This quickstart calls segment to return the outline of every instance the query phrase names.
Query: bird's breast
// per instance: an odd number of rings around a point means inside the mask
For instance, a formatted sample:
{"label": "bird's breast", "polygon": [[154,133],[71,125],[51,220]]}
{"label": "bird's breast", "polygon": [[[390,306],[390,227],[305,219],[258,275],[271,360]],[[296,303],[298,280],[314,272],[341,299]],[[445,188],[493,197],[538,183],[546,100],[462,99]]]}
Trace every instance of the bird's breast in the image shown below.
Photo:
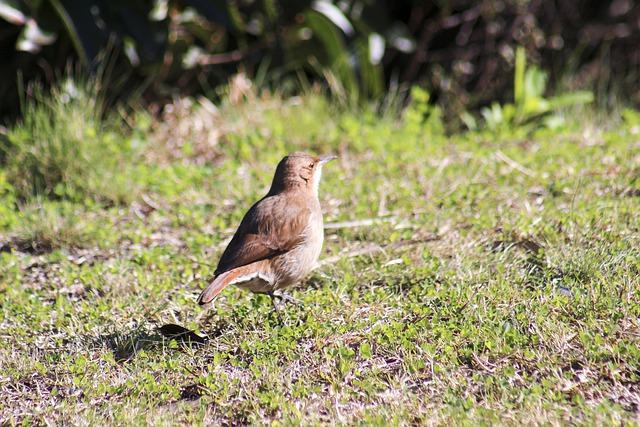
{"label": "bird's breast", "polygon": [[301,242],[289,251],[273,260],[274,271],[277,276],[277,287],[283,287],[294,283],[305,277],[314,267],[318,259],[322,249],[324,237],[324,230],[321,210],[317,209],[309,217],[308,223],[304,230]]}

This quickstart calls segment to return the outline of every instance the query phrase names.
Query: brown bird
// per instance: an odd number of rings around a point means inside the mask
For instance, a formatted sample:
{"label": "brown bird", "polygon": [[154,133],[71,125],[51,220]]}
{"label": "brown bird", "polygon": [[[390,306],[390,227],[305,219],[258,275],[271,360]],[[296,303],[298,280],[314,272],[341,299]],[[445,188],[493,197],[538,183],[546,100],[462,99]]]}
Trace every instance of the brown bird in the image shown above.
{"label": "brown bird", "polygon": [[286,296],[273,294],[300,281],[312,270],[321,252],[324,236],[323,218],[318,196],[318,190],[323,165],[336,156],[317,157],[304,153],[292,153],[281,160],[278,165],[269,191],[266,196],[252,206],[246,214],[220,259],[212,281],[199,296],[198,303],[202,305],[211,302],[225,287],[234,284],[253,292],[285,297]]}

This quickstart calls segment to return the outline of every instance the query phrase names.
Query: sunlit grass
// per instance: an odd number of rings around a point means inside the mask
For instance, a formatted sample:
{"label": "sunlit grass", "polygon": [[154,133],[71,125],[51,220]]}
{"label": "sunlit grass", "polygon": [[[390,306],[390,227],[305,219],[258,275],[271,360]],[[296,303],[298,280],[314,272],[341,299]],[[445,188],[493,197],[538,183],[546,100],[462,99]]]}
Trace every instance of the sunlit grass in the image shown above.
{"label": "sunlit grass", "polygon": [[[323,99],[311,95],[296,99],[256,99],[216,110],[195,102],[180,114],[166,114],[162,122],[121,134],[123,138],[144,137],[145,161],[138,166],[136,189],[127,205],[105,207],[84,201],[47,200],[43,205],[23,205],[13,200],[13,190],[0,190],[0,199],[10,201],[0,235],[6,251],[0,252],[0,366],[0,420],[11,422],[94,424],[307,423],[382,425],[397,424],[616,424],[637,422],[640,357],[640,209],[637,143],[631,125],[598,131],[576,116],[554,131],[541,129],[525,139],[484,130],[447,136],[429,124],[430,110],[400,119],[335,109]],[[267,298],[228,288],[207,313],[194,302],[243,213],[268,187],[276,162],[285,152],[301,150],[337,153],[341,158],[326,168],[320,193],[327,223],[373,219],[373,225],[343,225],[327,230],[324,257],[335,260],[319,269],[293,294],[305,304],[276,313]],[[156,327],[173,322],[210,336],[206,345],[192,348],[162,338]],[[44,254],[33,254],[16,243],[19,236],[52,243]],[[205,122],[219,130],[215,142]],[[349,256],[376,245],[366,255]]]}

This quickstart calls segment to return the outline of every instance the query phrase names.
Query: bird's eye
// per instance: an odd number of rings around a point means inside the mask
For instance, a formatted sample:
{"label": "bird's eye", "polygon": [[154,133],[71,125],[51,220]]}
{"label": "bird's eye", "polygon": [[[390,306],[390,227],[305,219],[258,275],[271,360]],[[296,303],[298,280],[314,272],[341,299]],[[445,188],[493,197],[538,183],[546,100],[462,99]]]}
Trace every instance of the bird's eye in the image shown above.
{"label": "bird's eye", "polygon": [[310,163],[312,164],[309,164],[308,168],[311,169],[314,167],[314,163]]}

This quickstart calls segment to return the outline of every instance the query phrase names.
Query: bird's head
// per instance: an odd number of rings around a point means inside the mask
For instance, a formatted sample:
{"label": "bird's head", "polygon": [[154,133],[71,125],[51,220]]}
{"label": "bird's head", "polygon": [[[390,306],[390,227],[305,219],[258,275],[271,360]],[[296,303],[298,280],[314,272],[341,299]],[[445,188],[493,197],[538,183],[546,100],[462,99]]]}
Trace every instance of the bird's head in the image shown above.
{"label": "bird's head", "polygon": [[320,156],[313,156],[306,153],[297,152],[285,156],[278,164],[271,187],[270,194],[297,188],[307,188],[312,190],[317,196],[323,165],[327,162],[337,157],[332,155]]}

